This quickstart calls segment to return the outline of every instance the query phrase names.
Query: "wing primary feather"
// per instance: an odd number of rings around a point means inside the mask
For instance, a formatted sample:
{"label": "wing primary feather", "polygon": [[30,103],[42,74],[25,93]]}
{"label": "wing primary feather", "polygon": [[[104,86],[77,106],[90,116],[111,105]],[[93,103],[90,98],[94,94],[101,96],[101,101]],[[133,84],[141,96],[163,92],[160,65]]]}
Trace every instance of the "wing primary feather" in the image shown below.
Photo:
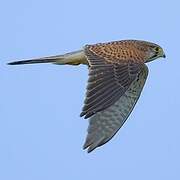
{"label": "wing primary feather", "polygon": [[146,65],[144,65],[143,68],[136,78],[131,84],[124,94],[112,105],[102,111],[95,113],[89,120],[88,134],[86,138],[86,140],[84,144],[84,149],[87,149],[88,152],[91,152],[98,147],[108,142],[117,132],[122,126],[125,122],[133,109],[136,103],[139,98],[144,85],[148,75],[148,69]]}

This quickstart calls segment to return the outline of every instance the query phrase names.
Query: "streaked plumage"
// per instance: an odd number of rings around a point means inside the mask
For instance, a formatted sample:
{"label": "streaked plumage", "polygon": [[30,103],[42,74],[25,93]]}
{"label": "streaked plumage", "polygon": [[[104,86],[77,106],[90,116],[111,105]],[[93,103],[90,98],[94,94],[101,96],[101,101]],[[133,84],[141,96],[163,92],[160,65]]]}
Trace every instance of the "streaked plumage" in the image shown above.
{"label": "streaked plumage", "polygon": [[72,65],[85,64],[89,66],[89,76],[86,96],[83,108],[80,116],[84,116],[86,118],[90,118],[89,123],[88,134],[83,148],[88,148],[88,152],[89,152],[109,141],[121,127],[124,123],[133,109],[141,93],[148,74],[148,69],[145,63],[161,57],[165,57],[165,55],[162,48],[156,44],[144,41],[134,40],[124,40],[122,41],[118,41],[106,43],[101,43],[93,45],[86,45],[83,50],[56,56],[53,56],[37,59],[21,61],[16,61],[8,64],[15,65],[20,64],[43,63],[68,64]]}

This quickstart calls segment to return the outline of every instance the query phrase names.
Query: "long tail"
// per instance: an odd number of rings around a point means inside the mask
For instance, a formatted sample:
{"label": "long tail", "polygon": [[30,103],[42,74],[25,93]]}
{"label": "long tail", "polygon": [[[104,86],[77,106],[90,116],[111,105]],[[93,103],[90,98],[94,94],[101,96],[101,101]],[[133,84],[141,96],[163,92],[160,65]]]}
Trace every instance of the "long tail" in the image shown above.
{"label": "long tail", "polygon": [[40,58],[34,59],[25,60],[15,61],[8,63],[8,65],[20,65],[27,64],[44,63],[52,63],[62,65],[66,64],[73,65],[84,64],[88,64],[86,57],[83,50],[78,50],[80,51],[70,52],[72,53],[67,53],[63,55],[52,56]]}
{"label": "long tail", "polygon": [[14,61],[7,64],[10,65],[19,65],[28,64],[43,63],[57,63],[55,62],[60,61],[64,59],[64,56],[63,55],[59,55],[57,56],[43,57],[44,58],[30,59],[26,60]]}

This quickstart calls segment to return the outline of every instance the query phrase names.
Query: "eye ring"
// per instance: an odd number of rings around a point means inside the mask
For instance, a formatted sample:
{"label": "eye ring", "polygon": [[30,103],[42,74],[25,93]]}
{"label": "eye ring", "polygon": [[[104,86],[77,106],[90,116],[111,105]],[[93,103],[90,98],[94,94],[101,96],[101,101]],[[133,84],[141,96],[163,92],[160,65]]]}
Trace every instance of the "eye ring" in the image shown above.
{"label": "eye ring", "polygon": [[160,47],[159,49],[159,47],[155,47],[155,51],[158,52],[159,52]]}

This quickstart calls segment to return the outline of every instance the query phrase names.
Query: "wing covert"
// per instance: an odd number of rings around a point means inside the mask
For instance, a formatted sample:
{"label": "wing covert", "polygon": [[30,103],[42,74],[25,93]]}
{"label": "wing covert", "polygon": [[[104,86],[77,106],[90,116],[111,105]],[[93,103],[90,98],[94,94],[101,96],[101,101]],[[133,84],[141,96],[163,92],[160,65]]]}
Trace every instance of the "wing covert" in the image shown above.
{"label": "wing covert", "polygon": [[81,116],[85,116],[85,118],[89,118],[90,117],[96,113],[101,111],[107,108],[116,102],[125,92],[129,87],[133,81],[134,81],[141,69],[143,64],[125,61],[120,62],[115,60],[112,62],[107,61],[106,58],[103,58],[98,56],[90,50],[90,46],[86,46],[84,50],[84,51],[86,55],[90,66],[89,69],[89,76],[87,89],[86,96],[84,103],[84,106],[80,115]]}
{"label": "wing covert", "polygon": [[83,147],[84,149],[88,148],[88,152],[92,151],[96,148],[104,144],[110,140],[117,132],[122,126],[132,111],[136,103],[139,98],[144,85],[148,75],[148,69],[146,65],[144,65],[142,69],[136,78],[131,84],[127,91],[112,105],[106,109],[96,113],[96,114],[89,119],[88,135],[87,135],[85,143]]}

